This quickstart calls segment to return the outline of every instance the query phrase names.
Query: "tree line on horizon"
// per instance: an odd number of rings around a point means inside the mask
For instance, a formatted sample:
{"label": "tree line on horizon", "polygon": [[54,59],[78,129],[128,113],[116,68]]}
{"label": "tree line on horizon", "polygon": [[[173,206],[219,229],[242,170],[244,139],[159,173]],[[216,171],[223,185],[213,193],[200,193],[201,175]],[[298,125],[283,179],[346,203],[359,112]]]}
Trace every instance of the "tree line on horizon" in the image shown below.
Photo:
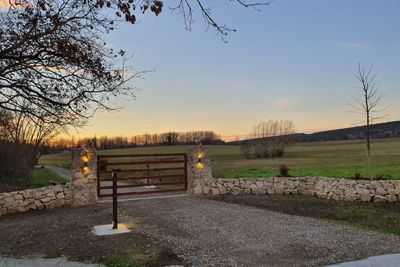
{"label": "tree line on horizon", "polygon": [[98,137],[96,136],[76,139],[75,137],[65,138],[61,138],[52,141],[47,144],[45,153],[53,153],[68,149],[79,147],[92,147],[100,150],[109,149],[114,149],[138,147],[155,146],[187,145],[194,145],[198,144],[211,145],[216,145],[225,143],[221,138],[221,136],[212,131],[199,131],[179,132],[172,131],[158,134],[146,134],[130,136],[106,136],[106,135]]}

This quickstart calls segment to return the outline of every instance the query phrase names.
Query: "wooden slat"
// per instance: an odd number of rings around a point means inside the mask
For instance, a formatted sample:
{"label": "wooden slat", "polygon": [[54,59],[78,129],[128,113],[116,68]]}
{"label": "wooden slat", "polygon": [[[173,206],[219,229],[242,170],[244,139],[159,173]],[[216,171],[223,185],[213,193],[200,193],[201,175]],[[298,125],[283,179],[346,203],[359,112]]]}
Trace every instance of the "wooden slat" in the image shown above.
{"label": "wooden slat", "polygon": [[[155,185],[155,186],[164,185],[180,185],[180,184],[184,185],[185,182],[186,181],[182,180],[178,182],[172,182],[154,183],[137,184],[127,185],[118,185],[117,188],[130,188],[141,187]],[[114,187],[112,186],[101,186],[100,189],[111,189]]]}
{"label": "wooden slat", "polygon": [[[163,175],[151,176],[133,177],[118,177],[118,180],[136,180],[153,179],[160,179],[177,178],[184,178],[186,177],[185,174],[174,174],[172,175]],[[111,177],[106,179],[100,179],[101,182],[106,181],[112,181]]]}
{"label": "wooden slat", "polygon": [[129,157],[159,157],[163,156],[167,157],[172,156],[183,156],[187,154],[185,153],[161,153],[157,154],[131,154],[113,155],[99,155],[100,158],[117,158],[122,157],[120,158]]}
{"label": "wooden slat", "polygon": [[[145,194],[162,193],[173,192],[186,191],[186,189],[183,188],[181,189],[158,190],[150,191],[134,192],[130,192],[120,193],[116,194],[119,196],[128,195],[138,195]],[[103,194],[99,196],[102,197],[108,197],[113,195],[111,194]]]}
{"label": "wooden slat", "polygon": [[114,162],[102,163],[100,162],[99,166],[123,165],[140,165],[157,164],[170,164],[181,163],[185,163],[185,161],[183,160],[177,160],[175,161],[146,161],[138,162],[140,161],[132,162]]}
{"label": "wooden slat", "polygon": [[[169,168],[156,168],[142,169],[138,169],[120,170],[116,172],[118,173],[138,173],[150,171],[162,171],[179,170],[183,170],[186,168],[182,167],[173,167]],[[105,173],[109,173],[107,174],[113,173],[113,170],[103,170],[99,171],[100,174]]]}

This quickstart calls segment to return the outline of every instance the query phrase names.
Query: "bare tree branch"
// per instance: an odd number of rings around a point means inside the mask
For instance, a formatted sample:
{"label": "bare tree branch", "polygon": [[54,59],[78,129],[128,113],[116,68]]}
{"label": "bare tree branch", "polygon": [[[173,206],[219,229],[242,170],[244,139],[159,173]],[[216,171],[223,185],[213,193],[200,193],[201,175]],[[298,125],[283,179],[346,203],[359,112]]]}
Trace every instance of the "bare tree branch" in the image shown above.
{"label": "bare tree branch", "polygon": [[349,105],[352,109],[350,112],[361,114],[365,119],[359,123],[365,124],[365,135],[367,154],[367,158],[369,178],[372,179],[371,154],[371,135],[370,130],[372,125],[374,121],[386,117],[386,115],[378,116],[373,116],[373,114],[379,113],[387,109],[387,107],[383,108],[377,108],[381,105],[384,98],[384,94],[380,90],[380,83],[376,83],[377,72],[373,72],[373,65],[370,66],[367,71],[358,61],[357,69],[357,73],[354,75],[361,85],[358,89],[358,97],[352,96],[354,103],[350,103]]}

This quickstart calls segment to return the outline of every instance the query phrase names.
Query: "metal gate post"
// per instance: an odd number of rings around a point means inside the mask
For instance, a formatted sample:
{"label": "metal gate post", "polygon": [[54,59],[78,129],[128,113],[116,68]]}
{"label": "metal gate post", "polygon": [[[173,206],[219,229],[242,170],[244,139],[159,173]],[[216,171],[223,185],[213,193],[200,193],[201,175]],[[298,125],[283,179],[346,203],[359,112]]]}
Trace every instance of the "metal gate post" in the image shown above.
{"label": "metal gate post", "polygon": [[118,227],[118,222],[117,205],[117,174],[116,170],[113,170],[112,175],[113,191],[112,189],[113,195],[113,225],[112,229],[117,229]]}

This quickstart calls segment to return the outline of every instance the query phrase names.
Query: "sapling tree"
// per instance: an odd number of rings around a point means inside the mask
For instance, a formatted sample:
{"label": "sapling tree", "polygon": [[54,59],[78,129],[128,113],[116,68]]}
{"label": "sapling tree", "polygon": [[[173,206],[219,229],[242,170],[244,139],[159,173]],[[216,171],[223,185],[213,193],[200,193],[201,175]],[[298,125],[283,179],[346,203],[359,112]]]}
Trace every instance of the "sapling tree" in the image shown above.
{"label": "sapling tree", "polygon": [[357,88],[357,96],[352,96],[353,102],[349,104],[352,108],[352,112],[360,114],[363,118],[362,123],[365,124],[365,139],[367,159],[368,171],[368,175],[371,180],[373,178],[371,162],[371,126],[373,123],[373,121],[379,119],[383,117],[380,113],[387,108],[381,108],[381,106],[384,96],[383,92],[380,89],[380,84],[376,80],[377,72],[373,70],[373,64],[366,70],[359,62],[357,66],[357,73],[353,74],[356,77],[360,84]]}

